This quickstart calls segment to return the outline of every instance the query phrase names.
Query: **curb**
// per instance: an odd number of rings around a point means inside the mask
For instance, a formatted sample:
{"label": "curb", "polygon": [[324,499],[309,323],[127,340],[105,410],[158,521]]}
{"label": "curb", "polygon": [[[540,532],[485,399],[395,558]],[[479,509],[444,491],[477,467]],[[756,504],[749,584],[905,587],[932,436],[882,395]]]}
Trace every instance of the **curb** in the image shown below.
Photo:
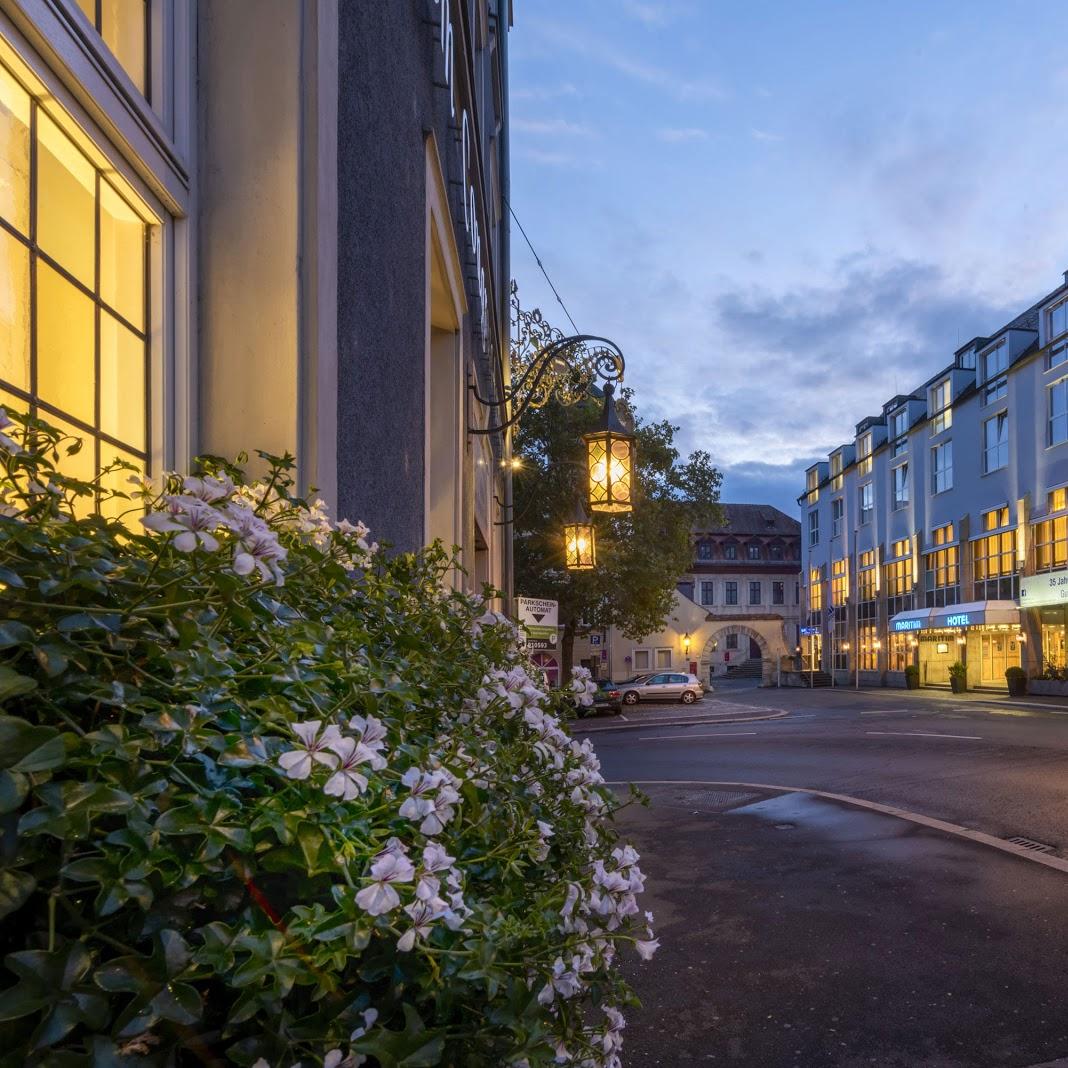
{"label": "curb", "polygon": [[[701,785],[721,787],[736,787],[783,792],[795,792],[835,801],[904,820],[976,843],[1000,850],[1013,856],[1068,874],[1068,860],[1034,852],[997,837],[952,823],[906,810],[850,796],[809,788],[749,782],[729,782],[714,780],[636,780],[633,784],[639,786],[670,785]],[[626,786],[629,782],[613,781],[605,784],[612,786]]]}
{"label": "curb", "polygon": [[664,720],[633,722],[595,727],[589,726],[578,726],[578,720],[572,727],[572,734],[581,731],[591,734],[639,729],[654,729],[662,727],[713,725],[722,725],[780,719],[791,715],[790,710],[777,710],[767,715],[751,715],[744,713],[725,713],[716,718],[673,720]]}
{"label": "curb", "polygon": [[[924,700],[951,703],[958,707],[976,705],[987,711],[993,706],[1010,709],[1023,708],[1041,710],[1060,715],[1068,715],[1068,703],[1058,705],[1035,701],[1011,700],[995,696],[988,699],[966,696],[961,700],[961,695],[951,696],[942,696],[940,690],[938,694],[924,695]],[[827,687],[819,689],[820,693],[839,694],[892,695],[908,691],[898,687],[863,687],[859,690],[852,687]],[[806,689],[802,688],[784,687],[781,689]],[[968,693],[975,694],[975,690]]]}

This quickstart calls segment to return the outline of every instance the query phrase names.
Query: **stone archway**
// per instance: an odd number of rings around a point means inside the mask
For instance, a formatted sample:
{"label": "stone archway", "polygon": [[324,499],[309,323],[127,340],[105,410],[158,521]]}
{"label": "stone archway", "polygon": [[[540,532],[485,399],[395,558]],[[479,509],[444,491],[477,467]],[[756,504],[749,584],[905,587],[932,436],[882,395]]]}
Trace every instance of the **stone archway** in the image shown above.
{"label": "stone archway", "polygon": [[728,634],[738,634],[756,643],[760,650],[761,659],[766,660],[770,658],[771,654],[767,638],[757,630],[742,624],[733,624],[725,623],[711,632],[701,652],[701,662],[710,662],[714,646],[722,648],[722,643]]}

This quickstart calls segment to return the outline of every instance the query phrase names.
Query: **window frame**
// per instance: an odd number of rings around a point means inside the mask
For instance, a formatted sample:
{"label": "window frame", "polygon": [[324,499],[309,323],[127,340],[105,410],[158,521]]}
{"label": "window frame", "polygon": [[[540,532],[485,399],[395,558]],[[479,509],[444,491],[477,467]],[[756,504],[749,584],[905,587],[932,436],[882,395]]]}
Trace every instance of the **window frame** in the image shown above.
{"label": "window frame", "polygon": [[724,606],[739,606],[739,599],[738,582],[735,580],[727,580],[725,583],[724,598]]}
{"label": "window frame", "polygon": [[[1007,389],[1009,358],[1007,340],[1002,340],[979,354],[979,365],[982,373],[980,406],[984,407],[1006,397]],[[995,356],[999,356],[998,365],[991,371],[988,361]]]}
{"label": "window frame", "polygon": [[[935,495],[951,490],[953,486],[953,473],[952,438],[934,445],[930,447],[931,461],[931,494]],[[938,459],[943,458],[943,463],[939,466]],[[944,461],[948,456],[948,462]]]}
{"label": "window frame", "polygon": [[951,428],[953,422],[952,415],[953,402],[952,397],[952,378],[948,376],[931,386],[929,392],[930,420],[931,436],[939,434]]}
{"label": "window frame", "polygon": [[[874,482],[870,481],[861,485],[858,489],[860,522],[862,525],[871,523],[873,521],[875,508],[874,499]],[[864,498],[868,498],[867,502]]]}
{"label": "window frame", "polygon": [[832,526],[831,537],[836,538],[841,536],[844,523],[844,497],[837,497],[831,500],[831,518]]}
{"label": "window frame", "polygon": [[[1047,448],[1052,448],[1068,442],[1068,377],[1063,377],[1047,386],[1047,403],[1046,407],[1047,421]],[[1062,411],[1054,415],[1053,408],[1055,391],[1058,391],[1062,399]],[[1061,437],[1056,437],[1054,431],[1055,420],[1062,426]]]}
{"label": "window frame", "polygon": [[[748,585],[748,597],[747,606],[760,606],[763,602],[763,583],[759,580],[749,580]],[[756,599],[754,601],[754,591],[756,595]]]}
{"label": "window frame", "polygon": [[[982,471],[984,476],[1006,468],[1009,463],[1009,414],[1007,408],[992,414],[981,422]],[[989,426],[1003,420],[1004,424],[1004,432],[1003,441],[1000,437],[993,446],[989,445],[987,432]],[[991,457],[993,453],[995,460],[1001,459],[997,464],[991,467]]]}
{"label": "window frame", "polygon": [[[701,599],[700,603],[702,606],[714,604],[714,590],[715,584],[714,580],[701,580],[699,591]],[[705,596],[706,591],[708,594],[707,600]]]}
{"label": "window frame", "polygon": [[910,502],[909,463],[905,461],[891,468],[892,498],[892,509],[896,511],[907,507]]}

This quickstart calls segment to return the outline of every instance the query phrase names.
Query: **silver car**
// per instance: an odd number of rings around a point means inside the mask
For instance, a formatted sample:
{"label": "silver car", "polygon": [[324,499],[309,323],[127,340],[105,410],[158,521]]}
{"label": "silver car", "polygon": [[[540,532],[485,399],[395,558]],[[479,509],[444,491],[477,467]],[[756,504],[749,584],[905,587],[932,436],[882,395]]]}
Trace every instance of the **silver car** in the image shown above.
{"label": "silver car", "polygon": [[685,704],[693,703],[703,695],[703,686],[695,675],[676,672],[660,672],[637,681],[621,684],[619,687],[621,703],[627,705],[635,705],[642,701],[680,701]]}

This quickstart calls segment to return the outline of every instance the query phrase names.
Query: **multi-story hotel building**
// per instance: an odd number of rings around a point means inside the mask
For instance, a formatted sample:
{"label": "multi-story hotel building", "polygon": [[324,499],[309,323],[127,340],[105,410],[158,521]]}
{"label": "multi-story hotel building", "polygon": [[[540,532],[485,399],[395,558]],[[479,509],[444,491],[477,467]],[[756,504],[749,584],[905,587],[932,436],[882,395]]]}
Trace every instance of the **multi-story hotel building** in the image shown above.
{"label": "multi-story hotel building", "polygon": [[1005,686],[1005,668],[1020,665],[1030,674],[1065,663],[1068,592],[1068,273],[1063,284],[989,336],[974,338],[956,351],[952,361],[913,392],[889,399],[878,413],[857,423],[855,438],[807,470],[802,506],[804,632],[801,642],[808,664],[836,673],[837,681],[904,686],[906,666],[917,665],[921,685],[947,685],[950,664],[963,661],[970,687]]}
{"label": "multi-story hotel building", "polygon": [[376,538],[408,551],[437,537],[460,548],[466,584],[509,586],[510,546],[501,521],[510,500],[508,442],[502,434],[483,435],[489,415],[472,400],[471,383],[486,397],[499,397],[508,375],[509,311],[507,53],[508,0],[392,0],[388,3],[345,3],[338,0],[0,0],[0,404],[34,412],[86,440],[72,473],[91,478],[117,455],[149,473],[186,468],[197,453],[295,453],[303,490],[315,486],[337,515],[369,523]]}

